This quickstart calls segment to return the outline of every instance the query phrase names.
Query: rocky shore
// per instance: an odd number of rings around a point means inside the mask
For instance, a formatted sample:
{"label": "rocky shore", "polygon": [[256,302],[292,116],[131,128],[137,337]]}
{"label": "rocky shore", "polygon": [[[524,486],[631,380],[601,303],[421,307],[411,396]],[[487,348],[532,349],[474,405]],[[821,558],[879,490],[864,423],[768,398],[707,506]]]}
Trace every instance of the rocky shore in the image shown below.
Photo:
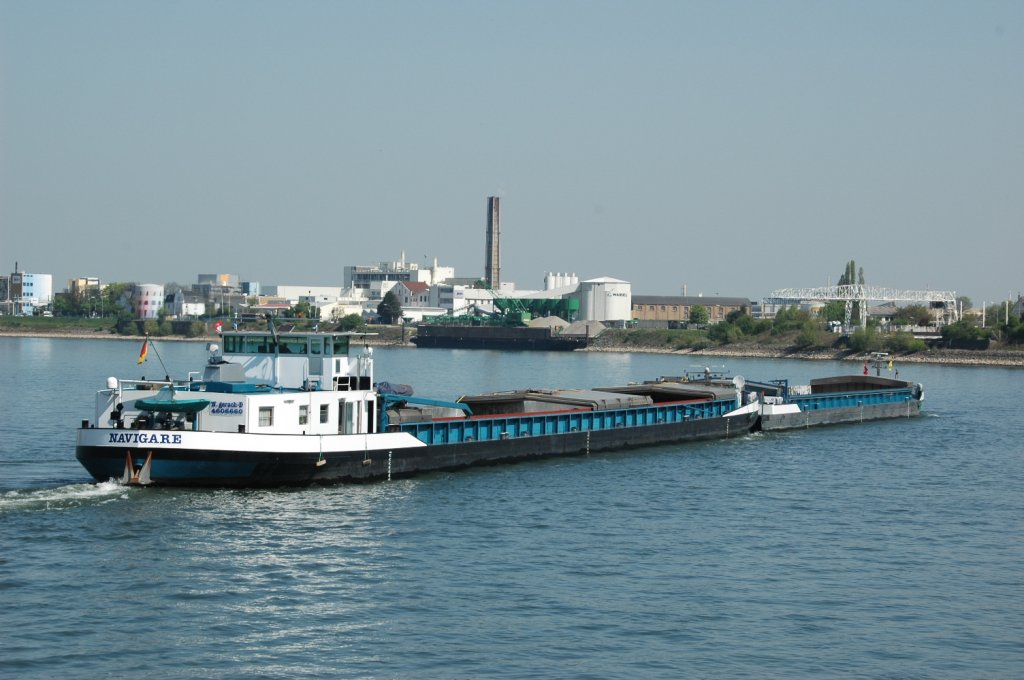
{"label": "rocky shore", "polygon": [[[643,352],[703,357],[774,358],[813,360],[847,361],[861,363],[872,358],[864,353],[845,351],[819,350],[810,351],[771,347],[757,347],[749,346],[675,350],[614,345],[592,346],[582,351],[605,352]],[[1018,367],[1024,367],[1024,351],[994,350],[973,351],[944,349],[915,353],[891,355],[894,361],[902,363],[927,363],[934,364]]]}

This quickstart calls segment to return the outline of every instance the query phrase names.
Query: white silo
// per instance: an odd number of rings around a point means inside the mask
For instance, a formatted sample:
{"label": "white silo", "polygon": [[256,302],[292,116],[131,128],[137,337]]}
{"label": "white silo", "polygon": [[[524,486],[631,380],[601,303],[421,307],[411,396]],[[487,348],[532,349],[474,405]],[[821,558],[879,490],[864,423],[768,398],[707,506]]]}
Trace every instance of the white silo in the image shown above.
{"label": "white silo", "polygon": [[631,286],[628,282],[608,277],[601,277],[580,282],[581,306],[581,315],[584,320],[607,321],[616,321],[629,320],[631,316]]}

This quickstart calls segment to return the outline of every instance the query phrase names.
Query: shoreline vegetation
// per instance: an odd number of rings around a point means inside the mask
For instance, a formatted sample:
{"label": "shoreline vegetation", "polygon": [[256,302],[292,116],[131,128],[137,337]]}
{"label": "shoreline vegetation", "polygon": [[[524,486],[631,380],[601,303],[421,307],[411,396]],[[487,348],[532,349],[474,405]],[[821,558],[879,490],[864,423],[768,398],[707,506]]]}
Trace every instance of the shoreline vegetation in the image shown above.
{"label": "shoreline vegetation", "polygon": [[[594,352],[653,353],[701,358],[707,357],[849,361],[854,364],[873,360],[871,353],[841,348],[798,348],[781,340],[777,343],[748,342],[695,348],[675,346],[665,340],[657,341],[620,330],[594,339],[589,347],[576,351]],[[897,363],[919,363],[975,366],[1024,367],[1024,350],[997,347],[981,350],[931,348],[912,352],[889,352],[889,356]],[[8,324],[0,317],[0,337],[21,337],[75,339],[144,340],[144,335],[124,335],[111,332],[109,320],[106,324],[94,323],[88,327],[58,323],[46,318],[47,324]],[[368,337],[367,343],[374,346],[415,347],[408,339],[414,334],[410,329],[397,326],[373,326],[367,330],[378,335]],[[215,342],[218,336],[213,332],[196,337],[173,336],[151,337],[152,340],[174,342]]]}

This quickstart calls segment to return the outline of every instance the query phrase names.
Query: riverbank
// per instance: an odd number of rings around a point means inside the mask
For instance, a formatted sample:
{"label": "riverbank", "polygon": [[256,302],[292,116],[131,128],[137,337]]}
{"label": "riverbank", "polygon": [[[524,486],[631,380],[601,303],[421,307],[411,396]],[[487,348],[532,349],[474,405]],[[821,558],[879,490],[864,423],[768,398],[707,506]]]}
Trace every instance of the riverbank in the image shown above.
{"label": "riverbank", "polygon": [[[678,350],[607,345],[590,347],[578,351],[652,353],[699,357],[726,357],[747,358],[846,361],[853,363],[861,363],[874,358],[867,354],[847,351],[816,350],[812,351],[756,347],[721,347],[696,350],[686,349]],[[929,350],[925,352],[890,355],[895,363],[915,363],[978,366],[1024,367],[1024,352],[997,350]]]}
{"label": "riverbank", "polygon": [[[796,350],[791,348],[744,345],[733,345],[699,349],[674,349],[662,347],[645,347],[622,343],[598,343],[578,351],[593,352],[650,353],[690,356],[695,358],[712,357],[846,361],[858,364],[871,359],[867,354],[845,350]],[[891,355],[896,363],[917,363],[965,366],[979,366],[1024,367],[1024,350],[991,349],[980,350],[929,349],[923,352]],[[112,334],[107,330],[88,331],[55,329],[45,331],[0,329],[0,337],[25,337],[71,339],[123,340],[143,341],[145,336]],[[379,335],[366,336],[366,344],[377,346],[415,348],[397,326],[369,331]],[[152,339],[158,342],[215,342],[218,335],[191,338],[167,336]]]}

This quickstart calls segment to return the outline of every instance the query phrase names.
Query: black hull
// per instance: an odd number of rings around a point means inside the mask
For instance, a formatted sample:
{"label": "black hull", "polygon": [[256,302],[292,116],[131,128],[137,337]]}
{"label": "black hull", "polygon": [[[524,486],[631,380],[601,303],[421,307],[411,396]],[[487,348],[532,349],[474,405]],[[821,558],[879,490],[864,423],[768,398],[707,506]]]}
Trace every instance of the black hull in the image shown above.
{"label": "black hull", "polygon": [[[294,485],[365,482],[406,477],[437,471],[453,471],[473,466],[502,464],[564,456],[579,456],[594,453],[658,445],[737,437],[749,433],[755,423],[755,415],[745,415],[648,426],[532,437],[520,437],[496,441],[472,442],[354,453],[327,454],[323,465],[317,465],[319,454],[260,453],[242,451],[158,450],[154,455],[152,483],[158,486],[216,487],[274,487]],[[98,482],[119,477],[125,463],[126,448],[95,446],[78,446],[75,456]],[[140,468],[148,452],[134,448],[131,452],[134,465]],[[212,468],[221,470],[217,475],[203,474]]]}
{"label": "black hull", "polygon": [[438,326],[422,325],[417,327],[417,335],[412,341],[420,348],[469,349],[554,351],[570,351],[587,347],[587,338],[579,336],[567,336],[555,335],[547,328],[472,326]]}

